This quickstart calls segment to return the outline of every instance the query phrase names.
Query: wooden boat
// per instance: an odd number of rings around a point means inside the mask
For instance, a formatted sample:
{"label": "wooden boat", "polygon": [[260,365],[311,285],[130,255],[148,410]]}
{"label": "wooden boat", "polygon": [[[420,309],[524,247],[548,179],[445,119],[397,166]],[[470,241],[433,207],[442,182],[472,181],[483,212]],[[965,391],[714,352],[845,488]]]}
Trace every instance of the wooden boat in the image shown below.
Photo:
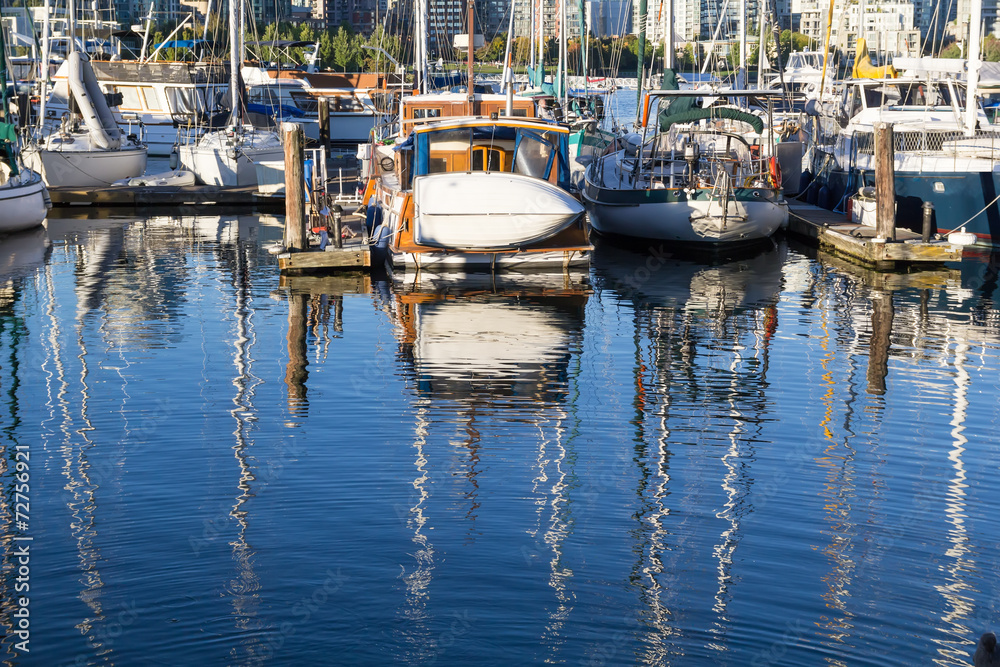
{"label": "wooden boat", "polygon": [[399,135],[375,143],[371,149],[373,167],[365,198],[375,237],[386,249],[393,264],[423,268],[435,267],[496,268],[523,266],[567,267],[588,264],[591,248],[583,206],[569,191],[568,128],[535,118],[531,100],[517,100],[511,115],[499,115],[507,103],[503,95],[443,93],[419,95],[403,99]]}

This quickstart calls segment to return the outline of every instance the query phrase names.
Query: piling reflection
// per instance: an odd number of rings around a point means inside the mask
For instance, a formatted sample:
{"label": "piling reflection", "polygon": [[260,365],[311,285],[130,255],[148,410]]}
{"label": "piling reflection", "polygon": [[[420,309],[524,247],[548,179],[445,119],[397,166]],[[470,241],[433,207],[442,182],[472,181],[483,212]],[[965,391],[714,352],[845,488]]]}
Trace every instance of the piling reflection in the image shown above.
{"label": "piling reflection", "polygon": [[[840,611],[839,631],[829,636],[839,642],[852,642],[853,621],[847,604],[853,579],[868,577],[913,523],[943,519],[947,534],[938,552],[927,555],[940,565],[933,587],[943,598],[940,632],[931,641],[938,646],[935,664],[953,664],[967,660],[970,638],[984,629],[976,624],[974,598],[980,594],[969,581],[979,566],[974,554],[983,547],[976,545],[968,527],[969,475],[965,461],[969,441],[965,434],[969,411],[970,357],[1000,343],[997,321],[995,254],[979,265],[962,265],[961,270],[943,267],[913,274],[876,274],[820,252],[817,258],[822,268],[846,288],[828,294],[833,302],[845,305],[835,330],[856,335],[847,351],[864,353],[863,336],[868,328],[867,392],[875,398],[868,412],[882,416],[887,394],[893,390],[893,359],[901,372],[921,361],[930,360],[951,371],[951,389],[940,388],[950,404],[951,443],[943,452],[946,461],[935,462],[953,470],[942,495],[930,485],[914,490],[907,512],[895,520],[903,526],[880,539],[877,547],[852,544],[860,523],[893,517],[879,493],[861,504],[856,501],[869,495],[858,489],[858,477],[880,477],[879,468],[885,465],[882,442],[868,443],[879,462],[872,471],[855,471],[853,435],[847,428],[840,445],[850,452],[842,476],[829,479],[830,501],[830,533],[833,540],[827,550],[839,575],[830,590],[832,606]],[[870,310],[870,326],[866,328],[856,313],[866,301]],[[854,377],[848,378],[848,387],[854,387]]]}
{"label": "piling reflection", "polygon": [[286,337],[288,358],[284,378],[290,415],[294,418],[307,417],[309,407],[308,390],[310,338],[315,349],[317,364],[325,360],[332,339],[341,337],[343,333],[343,302],[345,294],[365,294],[371,291],[371,279],[366,275],[358,273],[329,276],[303,275],[282,275],[279,284],[279,294],[288,301],[288,312]]}

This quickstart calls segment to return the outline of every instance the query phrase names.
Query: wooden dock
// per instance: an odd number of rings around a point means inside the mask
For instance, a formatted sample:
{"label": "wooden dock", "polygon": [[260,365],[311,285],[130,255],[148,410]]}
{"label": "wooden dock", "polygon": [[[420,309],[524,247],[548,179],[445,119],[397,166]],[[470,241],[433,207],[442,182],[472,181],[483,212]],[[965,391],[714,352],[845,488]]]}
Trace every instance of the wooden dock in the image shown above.
{"label": "wooden dock", "polygon": [[69,206],[92,205],[106,207],[115,206],[136,208],[178,206],[183,205],[206,206],[248,207],[264,210],[284,210],[284,197],[266,197],[257,195],[257,186],[228,187],[191,185],[187,186],[114,186],[103,188],[52,187],[48,189],[54,206]]}
{"label": "wooden dock", "polygon": [[895,230],[896,241],[876,239],[876,228],[851,222],[844,214],[834,212],[812,205],[790,200],[788,232],[818,245],[821,249],[831,252],[878,271],[889,271],[922,265],[929,266],[962,260],[963,247],[938,239],[923,244],[920,235],[906,229],[899,228]]}

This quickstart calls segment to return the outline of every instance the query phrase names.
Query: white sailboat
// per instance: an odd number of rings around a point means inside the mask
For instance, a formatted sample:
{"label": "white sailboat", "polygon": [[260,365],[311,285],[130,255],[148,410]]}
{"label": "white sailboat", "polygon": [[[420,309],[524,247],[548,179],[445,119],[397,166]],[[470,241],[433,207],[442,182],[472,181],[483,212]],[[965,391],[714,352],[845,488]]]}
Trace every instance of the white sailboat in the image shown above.
{"label": "white sailboat", "polygon": [[[48,128],[43,125],[34,141],[24,148],[23,157],[25,165],[40,174],[48,186],[86,187],[111,185],[115,181],[141,175],[145,171],[148,148],[133,135],[126,136],[118,125],[93,72],[88,55],[76,50],[75,40],[71,39],[68,59],[68,81],[78,113],[64,113],[58,127]],[[74,34],[74,5],[69,2],[70,32]]]}
{"label": "white sailboat", "polygon": [[195,142],[178,146],[178,156],[183,169],[193,172],[198,182],[209,185],[232,186],[248,186],[257,185],[256,163],[271,160],[283,160],[284,154],[279,135],[274,130],[256,128],[245,120],[243,87],[240,77],[244,49],[243,44],[243,4],[237,0],[231,0],[229,12],[230,56],[230,95],[232,102],[232,116],[226,128],[205,132]]}
{"label": "white sailboat", "polygon": [[[41,225],[47,214],[49,200],[45,186],[39,174],[21,167],[18,162],[16,152],[17,137],[14,124],[7,122],[6,105],[0,105],[0,212],[0,233],[14,232],[29,229]],[[6,100],[7,71],[2,32],[0,35],[0,100]]]}

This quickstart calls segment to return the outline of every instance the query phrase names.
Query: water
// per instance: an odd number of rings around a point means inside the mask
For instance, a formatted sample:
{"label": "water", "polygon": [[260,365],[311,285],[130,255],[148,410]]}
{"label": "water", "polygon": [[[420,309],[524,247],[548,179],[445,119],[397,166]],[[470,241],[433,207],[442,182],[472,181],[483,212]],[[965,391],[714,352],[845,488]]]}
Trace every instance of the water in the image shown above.
{"label": "water", "polygon": [[[0,336],[4,457],[2,615],[4,660],[15,665],[567,664],[626,665],[968,664],[979,633],[998,626],[996,427],[1000,333],[995,268],[985,262],[911,275],[874,275],[782,241],[757,255],[707,263],[599,246],[590,273],[386,283],[359,277],[280,278],[273,258],[261,248],[281,235],[275,218],[223,216],[49,221],[47,232],[4,240]],[[29,453],[30,508],[16,506],[17,451]],[[28,597],[28,653],[18,652],[19,597]],[[29,571],[16,578],[23,545],[29,545]]]}

